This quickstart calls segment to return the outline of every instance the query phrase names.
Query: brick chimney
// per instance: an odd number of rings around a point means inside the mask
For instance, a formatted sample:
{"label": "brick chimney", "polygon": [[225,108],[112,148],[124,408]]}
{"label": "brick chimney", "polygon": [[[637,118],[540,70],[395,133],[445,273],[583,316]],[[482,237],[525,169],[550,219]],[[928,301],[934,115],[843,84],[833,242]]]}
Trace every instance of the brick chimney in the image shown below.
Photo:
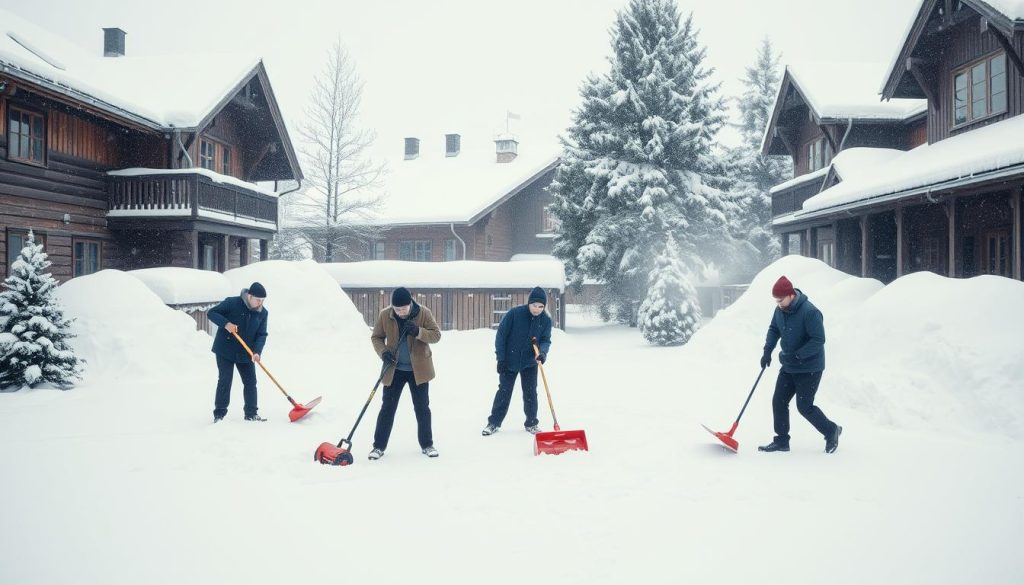
{"label": "brick chimney", "polygon": [[496,163],[505,163],[512,162],[517,157],[518,145],[518,141],[515,136],[508,134],[500,135],[495,139],[496,149]]}
{"label": "brick chimney", "polygon": [[126,32],[118,28],[103,28],[104,34],[104,57],[121,57],[125,55],[125,42]]}

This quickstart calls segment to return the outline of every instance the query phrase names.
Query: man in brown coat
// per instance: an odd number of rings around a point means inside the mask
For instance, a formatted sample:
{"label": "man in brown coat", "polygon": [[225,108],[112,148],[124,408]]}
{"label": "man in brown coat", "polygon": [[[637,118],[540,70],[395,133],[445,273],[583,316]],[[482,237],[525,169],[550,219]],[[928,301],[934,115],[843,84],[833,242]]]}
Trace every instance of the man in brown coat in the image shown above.
{"label": "man in brown coat", "polygon": [[429,381],[435,377],[431,350],[428,345],[440,341],[441,332],[430,310],[414,302],[408,290],[402,286],[393,291],[390,306],[380,312],[371,339],[374,349],[388,367],[383,382],[385,386],[382,403],[376,426],[373,449],[368,456],[370,460],[380,459],[387,447],[401,393],[407,382],[410,387],[418,428],[418,438],[422,453],[430,457],[437,457],[438,453],[433,444],[428,391]]}

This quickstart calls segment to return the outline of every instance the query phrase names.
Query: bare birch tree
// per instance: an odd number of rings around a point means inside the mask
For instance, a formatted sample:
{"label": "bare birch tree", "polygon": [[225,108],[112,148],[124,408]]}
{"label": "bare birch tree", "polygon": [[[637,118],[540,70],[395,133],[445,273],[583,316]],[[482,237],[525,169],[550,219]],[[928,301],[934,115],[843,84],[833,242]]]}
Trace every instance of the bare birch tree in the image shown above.
{"label": "bare birch tree", "polygon": [[313,257],[319,261],[330,262],[352,258],[364,250],[365,244],[376,237],[378,230],[363,220],[380,204],[380,197],[371,193],[382,177],[383,165],[375,164],[368,156],[367,151],[376,137],[374,132],[360,128],[357,124],[363,86],[349,54],[338,40],[329,51],[322,71],[314,80],[304,122],[299,127],[303,153],[308,171],[306,189],[292,195],[291,210],[295,215],[293,232],[312,246]]}

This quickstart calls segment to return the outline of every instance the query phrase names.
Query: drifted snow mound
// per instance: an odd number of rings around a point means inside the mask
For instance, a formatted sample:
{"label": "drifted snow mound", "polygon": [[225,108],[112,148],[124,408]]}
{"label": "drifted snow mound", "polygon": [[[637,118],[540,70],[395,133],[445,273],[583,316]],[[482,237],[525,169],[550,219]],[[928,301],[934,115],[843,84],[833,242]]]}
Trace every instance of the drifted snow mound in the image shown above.
{"label": "drifted snow mound", "polygon": [[[757,373],[757,364],[774,307],[770,289],[779,276],[786,275],[823,313],[826,332],[826,369],[820,392],[823,404],[837,404],[864,414],[881,423],[899,428],[928,428],[960,432],[988,431],[1024,438],[1024,366],[1019,337],[1024,328],[1024,283],[994,276],[952,279],[925,272],[907,275],[886,286],[875,280],[851,276],[814,259],[788,255],[759,272],[744,295],[697,333],[687,347],[689,367],[721,381],[719,387],[708,389],[722,405],[741,401]],[[778,370],[778,347],[759,391],[770,396]]]}
{"label": "drifted snow mound", "polygon": [[77,355],[87,360],[82,383],[115,378],[122,380],[164,376],[190,369],[207,357],[210,347],[210,336],[196,330],[195,321],[184,313],[170,308],[140,280],[122,271],[104,270],[97,273],[72,279],[58,288],[57,295],[65,308],[67,316],[76,319],[71,328],[76,337],[70,341]]}

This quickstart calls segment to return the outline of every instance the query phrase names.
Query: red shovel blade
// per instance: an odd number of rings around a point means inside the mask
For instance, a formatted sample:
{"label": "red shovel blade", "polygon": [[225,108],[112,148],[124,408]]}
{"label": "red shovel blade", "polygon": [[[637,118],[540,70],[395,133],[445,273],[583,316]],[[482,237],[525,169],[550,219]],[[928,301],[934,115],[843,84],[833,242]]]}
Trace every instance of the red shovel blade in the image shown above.
{"label": "red shovel blade", "polygon": [[352,464],[354,460],[350,452],[346,449],[338,447],[332,443],[324,442],[315,450],[314,459],[322,464],[327,464],[344,466]]}
{"label": "red shovel blade", "polygon": [[735,453],[738,452],[738,441],[732,437],[731,433],[725,433],[713,431],[705,425],[700,425],[710,433],[715,436],[730,450]]}
{"label": "red shovel blade", "polygon": [[566,451],[575,450],[589,451],[586,435],[583,430],[558,430],[549,432],[540,432],[535,435],[535,456],[542,453],[556,455]]}
{"label": "red shovel blade", "polygon": [[299,404],[295,405],[288,415],[291,422],[294,422],[304,416],[322,400],[322,397],[317,397],[305,405]]}

